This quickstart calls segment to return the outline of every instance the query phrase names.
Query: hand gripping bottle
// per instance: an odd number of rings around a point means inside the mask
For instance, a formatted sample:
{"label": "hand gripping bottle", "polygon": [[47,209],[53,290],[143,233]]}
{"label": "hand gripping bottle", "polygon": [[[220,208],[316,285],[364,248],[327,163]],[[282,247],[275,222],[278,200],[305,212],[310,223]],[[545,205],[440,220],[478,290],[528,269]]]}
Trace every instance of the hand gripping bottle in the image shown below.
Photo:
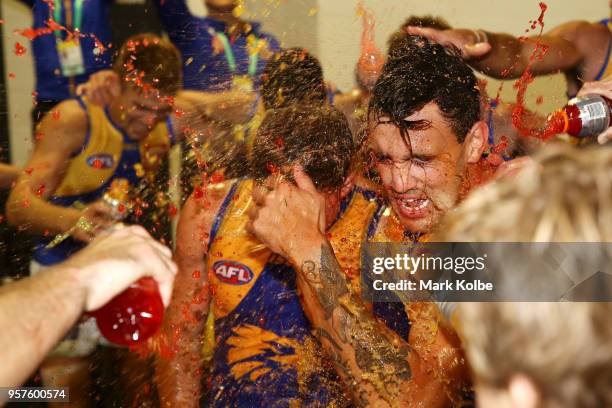
{"label": "hand gripping bottle", "polygon": [[[149,277],[144,277],[133,283],[127,289],[116,296],[101,308],[89,313],[96,319],[97,327],[106,339],[115,344],[123,346],[132,346],[143,342],[157,332],[162,325],[164,309],[158,286],[155,280]],[[113,181],[109,190],[103,198],[113,209],[118,222],[124,218],[129,210],[129,184],[127,180],[119,179]]]}

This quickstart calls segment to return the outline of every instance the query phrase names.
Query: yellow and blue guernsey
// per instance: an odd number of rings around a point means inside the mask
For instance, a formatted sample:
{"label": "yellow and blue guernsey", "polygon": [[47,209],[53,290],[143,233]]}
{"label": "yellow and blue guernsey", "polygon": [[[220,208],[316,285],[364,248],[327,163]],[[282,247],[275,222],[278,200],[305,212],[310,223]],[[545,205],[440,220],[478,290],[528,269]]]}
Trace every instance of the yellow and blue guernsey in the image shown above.
{"label": "yellow and blue guernsey", "polygon": [[[168,149],[174,140],[170,118],[155,127],[147,138],[140,142],[133,141],[112,119],[107,108],[90,104],[84,99],[77,99],[82,109],[86,112],[88,120],[88,128],[83,146],[71,156],[65,175],[49,201],[55,205],[80,207],[101,199],[113,180],[118,178],[127,179],[132,187],[138,185],[142,176],[137,169],[138,164],[151,171],[159,161],[150,157],[147,153],[150,149]],[[45,247],[54,237],[40,238],[34,251],[34,260],[43,265],[51,265],[62,261],[75,252],[82,248],[84,244],[69,238],[53,248],[45,249]]]}
{"label": "yellow and blue guernsey", "polygon": [[[275,255],[247,232],[245,228],[248,221],[247,210],[251,202],[252,180],[243,180],[233,184],[219,211],[212,228],[207,263],[208,276],[210,280],[214,313],[215,349],[213,354],[211,388],[206,406],[219,407],[244,407],[345,406],[349,405],[342,386],[331,363],[322,356],[320,345],[311,333],[312,328],[302,309],[297,292],[295,270],[281,258]],[[350,265],[359,260],[359,252],[354,250],[365,238],[369,220],[381,205],[371,195],[357,190],[343,201],[339,215],[329,232],[332,245],[341,262]]]}

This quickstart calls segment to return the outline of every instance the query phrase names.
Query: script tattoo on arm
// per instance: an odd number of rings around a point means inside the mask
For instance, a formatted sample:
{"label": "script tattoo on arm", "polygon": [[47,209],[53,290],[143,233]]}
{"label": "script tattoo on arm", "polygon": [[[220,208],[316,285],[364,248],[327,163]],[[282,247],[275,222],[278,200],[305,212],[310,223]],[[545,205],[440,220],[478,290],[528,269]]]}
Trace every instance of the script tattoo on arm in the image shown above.
{"label": "script tattoo on arm", "polygon": [[304,261],[301,268],[301,277],[298,281],[307,285],[305,292],[309,293],[314,297],[319,308],[318,318],[314,319],[315,333],[336,365],[338,373],[344,378],[351,391],[355,402],[360,405],[367,405],[373,402],[384,402],[391,407],[397,405],[401,391],[406,382],[411,380],[412,374],[408,359],[410,348],[408,344],[368,312],[358,296],[354,293],[334,255],[332,248],[328,244],[322,247],[320,261]]}

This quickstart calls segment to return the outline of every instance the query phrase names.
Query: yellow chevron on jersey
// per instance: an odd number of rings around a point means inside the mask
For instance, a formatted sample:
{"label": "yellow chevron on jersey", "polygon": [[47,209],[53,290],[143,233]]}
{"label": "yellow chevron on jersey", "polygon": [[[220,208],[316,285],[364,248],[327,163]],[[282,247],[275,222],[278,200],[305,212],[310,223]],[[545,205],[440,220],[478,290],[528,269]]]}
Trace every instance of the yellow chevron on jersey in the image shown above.
{"label": "yellow chevron on jersey", "polygon": [[116,172],[124,151],[139,151],[143,168],[149,170],[154,170],[160,165],[160,155],[168,151],[171,141],[171,133],[168,122],[159,123],[145,140],[141,142],[130,142],[124,134],[112,122],[105,108],[89,103],[84,98],[78,101],[88,116],[88,130],[84,145],[81,151],[70,159],[64,178],[54,193],[56,197],[74,196],[93,192],[105,184]]}
{"label": "yellow chevron on jersey", "polygon": [[[296,352],[300,347],[300,343],[295,339],[277,336],[274,332],[266,330],[254,325],[242,325],[234,328],[234,335],[228,339],[227,343],[231,347],[227,356],[228,362],[231,366],[231,373],[235,380],[239,380],[248,374],[251,381],[257,381],[261,376],[269,373],[273,369],[265,366],[264,362],[253,358],[262,355],[269,355],[269,359],[277,362],[280,370],[288,370],[296,366],[299,358]],[[290,353],[282,352],[287,348],[294,352]]]}

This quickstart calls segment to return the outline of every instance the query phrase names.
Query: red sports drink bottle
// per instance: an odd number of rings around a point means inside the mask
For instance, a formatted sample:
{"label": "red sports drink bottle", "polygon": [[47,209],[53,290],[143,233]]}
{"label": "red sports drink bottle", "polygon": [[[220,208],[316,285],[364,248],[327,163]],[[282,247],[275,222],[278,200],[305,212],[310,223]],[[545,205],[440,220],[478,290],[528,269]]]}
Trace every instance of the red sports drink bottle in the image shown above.
{"label": "red sports drink bottle", "polygon": [[[145,341],[158,331],[163,321],[164,307],[157,283],[153,278],[145,277],[133,283],[125,290],[112,299],[101,308],[90,313],[96,320],[97,327],[105,338],[113,343],[124,346],[132,346]],[[125,217],[131,208],[129,201],[129,182],[124,179],[118,179],[113,181],[109,190],[102,199],[113,208],[114,217],[119,221]],[[115,224],[120,227],[121,223]]]}
{"label": "red sports drink bottle", "polygon": [[556,134],[565,133],[578,137],[583,137],[596,136],[610,127],[612,102],[599,95],[591,94],[583,97],[574,98],[563,108],[551,114],[548,118],[544,134],[546,139]]}
{"label": "red sports drink bottle", "polygon": [[96,319],[97,327],[107,340],[113,343],[124,346],[133,346],[146,340],[158,331],[163,321],[164,308],[158,286],[155,280],[149,277],[144,277],[135,282],[101,308],[90,313]]}

